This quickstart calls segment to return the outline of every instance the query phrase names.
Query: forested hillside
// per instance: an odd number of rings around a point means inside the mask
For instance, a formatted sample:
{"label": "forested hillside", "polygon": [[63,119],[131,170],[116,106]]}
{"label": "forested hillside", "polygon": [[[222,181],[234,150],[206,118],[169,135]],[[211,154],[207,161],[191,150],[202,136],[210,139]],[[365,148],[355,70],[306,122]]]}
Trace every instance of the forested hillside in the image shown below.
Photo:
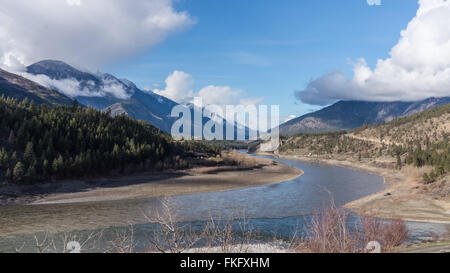
{"label": "forested hillside", "polygon": [[133,120],[125,115],[114,117],[91,108],[79,107],[75,102],[73,106],[51,107],[45,104],[37,105],[27,99],[21,101],[3,96],[0,99],[0,178],[20,183],[31,183],[71,177],[77,177],[90,175],[127,173],[136,171],[172,168],[186,167],[188,163],[185,158],[201,153],[207,156],[216,156],[218,152],[217,148],[196,142],[174,142],[171,137],[146,122]]}
{"label": "forested hillside", "polygon": [[411,164],[417,167],[421,167],[426,165],[435,167],[433,171],[424,175],[425,182],[430,183],[440,176],[450,172],[450,145],[449,141],[450,131],[450,104],[449,104],[410,116],[394,120],[392,122],[376,126],[368,126],[355,130],[353,135],[361,139],[373,140],[388,144],[393,154],[398,158],[404,158],[405,164]]}
{"label": "forested hillside", "polygon": [[431,183],[441,176],[450,173],[450,145],[449,141],[450,129],[450,104],[442,106],[403,118],[397,119],[385,124],[370,126],[366,125],[349,133],[343,132],[316,134],[301,134],[283,138],[279,152],[284,153],[290,153],[308,156],[329,156],[336,157],[340,156],[344,159],[368,160],[383,163],[387,167],[395,167],[399,168],[405,165],[411,165],[417,167],[432,166],[434,170],[425,174],[423,179],[425,183]]}

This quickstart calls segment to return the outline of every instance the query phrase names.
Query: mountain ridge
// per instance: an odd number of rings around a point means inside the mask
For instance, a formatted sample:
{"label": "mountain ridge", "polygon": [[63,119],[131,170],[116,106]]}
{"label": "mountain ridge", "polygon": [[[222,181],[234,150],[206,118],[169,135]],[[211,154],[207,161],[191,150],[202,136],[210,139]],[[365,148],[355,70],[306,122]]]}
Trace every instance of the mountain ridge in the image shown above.
{"label": "mountain ridge", "polygon": [[[47,60],[43,60],[27,67],[27,72],[34,75],[44,75],[53,80],[76,80],[79,84],[79,88],[86,91],[92,96],[82,95],[73,97],[84,105],[92,107],[98,110],[105,111],[110,110],[113,115],[119,115],[124,113],[129,116],[138,120],[144,120],[161,129],[166,132],[170,132],[170,128],[175,119],[170,116],[171,110],[177,103],[166,98],[158,95],[143,91],[137,87],[134,83],[126,79],[119,79],[110,74],[97,72],[98,73],[91,73],[79,70],[61,61]],[[99,96],[95,94],[103,94],[103,96]],[[117,96],[118,93],[124,96]]]}
{"label": "mountain ridge", "polygon": [[391,121],[393,119],[411,115],[419,112],[450,103],[450,97],[434,98],[432,97],[421,101],[407,102],[396,101],[398,102],[380,102],[358,101],[339,101],[332,105],[315,112],[307,114],[282,124],[280,127],[280,133],[286,135],[292,135],[300,133],[318,133],[331,131],[348,130],[352,130],[366,124],[378,124]]}
{"label": "mountain ridge", "polygon": [[[27,67],[27,72],[35,76],[43,75],[53,80],[72,80],[78,82],[78,85],[85,95],[73,96],[82,104],[103,111],[109,111],[114,116],[125,114],[137,120],[144,120],[170,134],[173,123],[179,118],[171,116],[172,109],[178,105],[183,105],[150,91],[144,91],[140,89],[132,82],[126,79],[119,79],[110,74],[98,72],[92,73],[81,71],[61,61],[47,60],[43,60]],[[237,137],[236,128],[244,127],[248,137],[250,129],[244,126],[235,125],[235,138]],[[211,119],[204,117],[202,121],[203,125]],[[192,105],[184,105],[194,113]],[[226,132],[227,122],[224,118],[224,133]],[[126,97],[117,97],[118,89],[120,94]],[[105,94],[99,97],[98,94]],[[64,89],[59,91],[64,93]],[[91,94],[88,96],[84,93]],[[194,129],[194,121],[192,125]]]}
{"label": "mountain ridge", "polygon": [[[82,104],[103,111],[110,111],[112,115],[118,115],[125,114],[133,118],[146,121],[166,132],[170,132],[172,125],[178,118],[171,117],[171,110],[179,103],[149,91],[144,91],[140,89],[132,82],[126,79],[118,79],[113,75],[99,72],[91,73],[77,69],[61,61],[43,60],[27,67],[27,72],[35,76],[42,75],[46,76],[52,80],[72,80],[77,82],[79,88],[83,92],[73,98],[78,100]],[[426,110],[438,106],[450,103],[450,96],[440,98],[430,98],[420,101],[400,102],[340,101],[332,105],[289,121],[280,126],[280,133],[286,135],[292,135],[300,133],[317,133],[330,131],[351,130],[366,124],[378,124]],[[203,124],[210,119],[204,118]],[[65,90],[57,90],[62,94]]]}

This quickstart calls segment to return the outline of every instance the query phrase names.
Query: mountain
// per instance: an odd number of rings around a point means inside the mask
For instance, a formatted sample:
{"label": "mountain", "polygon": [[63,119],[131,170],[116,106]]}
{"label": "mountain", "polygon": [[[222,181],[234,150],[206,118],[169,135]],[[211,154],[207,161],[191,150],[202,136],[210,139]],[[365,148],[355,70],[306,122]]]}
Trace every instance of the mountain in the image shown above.
{"label": "mountain", "polygon": [[[67,80],[72,81],[79,94],[74,97],[81,103],[87,106],[102,110],[113,104],[123,100],[129,97],[134,93],[133,86],[123,82],[111,75],[98,72],[99,73],[93,73],[82,71],[60,61],[48,60],[44,60],[31,65],[27,67],[27,72],[34,75],[44,75],[52,80],[59,81]],[[59,85],[53,87],[63,93],[69,93]]]}
{"label": "mountain", "polygon": [[125,113],[127,115],[139,120],[144,120],[166,132],[170,132],[172,125],[178,118],[171,118],[171,109],[177,105],[177,103],[163,97],[146,93],[136,88],[135,92],[131,98],[123,101],[118,102],[109,106],[106,110],[110,110],[112,115],[115,116]]}
{"label": "mountain", "polygon": [[22,100],[22,99],[27,98],[33,101],[38,104],[61,105],[72,105],[73,100],[66,96],[61,94],[58,92],[43,86],[39,84],[29,80],[23,77],[0,69],[0,95],[5,95],[5,97],[10,97]]}
{"label": "mountain", "polygon": [[[363,162],[376,167],[398,169],[405,165],[411,165],[415,167],[426,167],[418,173],[429,172],[423,176],[423,183],[428,184],[438,182],[430,190],[440,196],[450,196],[450,144],[449,140],[450,132],[450,104],[446,104],[385,123],[373,125],[366,125],[349,132],[333,132],[314,134],[300,134],[292,136],[282,136],[279,153],[284,154],[326,159],[331,158],[340,161]],[[408,110],[415,111],[424,106],[420,102]],[[410,169],[406,169],[408,176],[415,172]],[[436,99],[426,100],[425,104],[431,102]]]}
{"label": "mountain", "polygon": [[[119,79],[112,75],[99,72],[93,73],[80,70],[60,61],[48,60],[44,60],[31,65],[27,67],[27,72],[34,75],[44,75],[52,80],[61,82],[68,81],[76,85],[79,94],[73,97],[82,104],[103,111],[108,111],[114,116],[125,114],[135,119],[147,121],[156,127],[166,132],[170,132],[173,124],[178,118],[171,117],[171,112],[173,108],[179,104],[165,97],[151,92],[147,92],[140,89],[131,81],[124,79]],[[63,93],[66,91],[59,84],[51,87],[53,87]],[[193,117],[193,105],[185,105],[190,109]],[[205,117],[202,121],[203,125],[211,119]],[[246,134],[248,135],[249,129],[245,127]],[[226,126],[226,121],[224,121],[224,133]]]}
{"label": "mountain", "polygon": [[[448,139],[450,132],[450,103],[442,106],[436,107],[401,118],[396,119],[390,122],[379,125],[365,126],[356,129],[349,134],[351,137],[363,140],[405,147],[411,146],[411,149],[416,149],[419,143],[423,148],[428,149],[434,144],[442,142],[449,144]],[[439,147],[441,150],[443,147]]]}
{"label": "mountain", "polygon": [[[95,73],[82,71],[60,61],[48,60],[44,60],[31,65],[27,68],[27,72],[34,75],[46,75],[51,79],[56,81],[69,80],[76,82],[78,90],[82,91],[80,95],[74,96],[81,104],[103,111],[109,110],[113,116],[119,115],[124,113],[134,119],[147,121],[164,131],[169,132],[172,125],[175,119],[170,116],[172,108],[178,104],[166,98],[153,93],[140,90],[135,84],[128,80],[124,79],[118,79],[112,75],[99,72]],[[60,93],[65,91],[60,89]]]}
{"label": "mountain", "polygon": [[445,97],[441,98],[430,98],[422,101],[412,102],[377,102],[355,101],[340,101],[330,106],[316,112],[305,115],[287,122],[280,126],[280,133],[286,135],[292,135],[300,133],[316,133],[332,131],[347,130],[351,130],[359,127],[365,124],[379,124],[384,122],[388,122],[394,119],[411,115],[435,107],[450,103],[450,97]]}

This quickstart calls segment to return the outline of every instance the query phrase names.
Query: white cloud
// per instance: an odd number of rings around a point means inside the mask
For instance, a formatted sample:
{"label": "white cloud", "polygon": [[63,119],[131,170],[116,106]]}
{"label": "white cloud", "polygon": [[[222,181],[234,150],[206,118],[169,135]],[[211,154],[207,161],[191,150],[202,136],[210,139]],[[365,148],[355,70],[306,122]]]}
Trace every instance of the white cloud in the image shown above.
{"label": "white cloud", "polygon": [[70,6],[80,6],[81,4],[81,0],[67,0],[67,4]]}
{"label": "white cloud", "polygon": [[255,98],[246,98],[240,99],[240,104],[245,106],[250,105],[258,105],[262,103],[265,99],[265,97],[259,97]]}
{"label": "white cloud", "polygon": [[[132,94],[127,93],[123,85],[115,81],[106,79],[101,79],[102,81],[103,87],[100,89],[95,88],[95,82],[85,82],[83,86],[75,79],[67,79],[57,80],[51,79],[46,75],[41,74],[39,75],[34,75],[29,73],[23,72],[19,72],[19,74],[24,77],[49,88],[55,89],[64,94],[72,98],[80,96],[93,97],[103,97],[107,95],[111,95],[117,98],[122,99],[128,99]],[[88,88],[89,85],[92,88]]]}
{"label": "white cloud", "polygon": [[177,71],[177,70],[170,74],[167,78],[165,82],[166,86],[164,90],[155,89],[153,92],[160,95],[164,96],[172,100],[179,102],[183,102],[192,100],[194,96],[192,89],[194,83],[191,75],[186,73],[182,71]]}
{"label": "white cloud", "polygon": [[290,116],[284,119],[284,123],[294,119],[298,116],[292,115],[290,115]]}
{"label": "white cloud", "polygon": [[44,59],[60,59],[71,63],[97,67],[101,64],[109,62],[140,51],[161,41],[171,33],[196,23],[186,11],[176,11],[172,4],[172,0],[98,0],[94,1],[76,0],[20,0],[10,1],[2,0],[0,7],[0,65],[11,70],[17,70],[28,64]]}
{"label": "white cloud", "polygon": [[377,6],[381,5],[381,0],[366,0],[368,5],[373,6],[373,5],[377,5]]}
{"label": "white cloud", "polygon": [[348,78],[342,73],[338,72],[330,73],[310,82],[305,90],[296,92],[296,97],[306,103],[320,105],[325,105],[340,99],[352,100],[393,101],[397,100],[410,101],[424,99],[432,96],[439,97],[450,95],[450,2],[443,0],[420,0],[417,14],[409,23],[406,29],[402,31],[400,41],[391,49],[390,58],[378,61],[374,69],[369,68],[364,59],[359,59],[353,66],[353,78]]}
{"label": "white cloud", "polygon": [[203,104],[206,105],[214,104],[219,105],[228,105],[235,104],[238,102],[242,92],[239,90],[234,89],[228,86],[218,86],[210,85],[203,88],[194,95],[197,97],[201,97],[203,100]]}
{"label": "white cloud", "polygon": [[201,88],[197,93],[193,89],[194,82],[191,75],[182,71],[175,71],[169,75],[165,81],[166,85],[165,89],[156,89],[152,91],[159,95],[164,96],[179,103],[192,103],[195,96],[196,97],[201,97],[203,101],[203,105],[208,105],[212,104],[219,105],[228,105],[243,104],[245,105],[261,103],[264,99],[264,97],[258,98],[244,98],[245,92],[228,86],[219,86],[211,85]]}

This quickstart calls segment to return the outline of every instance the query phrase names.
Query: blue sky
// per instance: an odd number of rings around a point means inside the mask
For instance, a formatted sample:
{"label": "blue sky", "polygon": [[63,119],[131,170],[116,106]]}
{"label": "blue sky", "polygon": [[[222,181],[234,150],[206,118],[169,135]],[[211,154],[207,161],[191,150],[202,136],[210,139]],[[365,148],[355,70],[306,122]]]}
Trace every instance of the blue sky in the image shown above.
{"label": "blue sky", "polygon": [[[432,97],[450,96],[450,0],[199,0],[34,0],[32,5],[28,0],[4,1],[0,7],[0,67],[10,71],[23,72],[25,66],[44,59],[56,59],[92,71],[98,70],[135,81],[140,88],[146,88],[179,102],[191,102],[193,97],[202,96],[207,103],[230,104],[257,102],[280,106],[282,121],[291,115],[299,116],[340,100],[395,101],[417,101]],[[74,85],[75,94],[83,91],[80,85]],[[49,83],[44,78],[42,84]]]}
{"label": "blue sky", "polygon": [[[193,97],[200,96],[208,103],[221,104],[256,103],[280,105],[282,121],[291,115],[299,116],[340,100],[395,101],[417,101],[432,97],[450,96],[450,0],[199,0],[33,0],[3,1],[0,10],[0,67],[9,71],[22,72],[26,66],[44,59],[62,60],[79,68],[94,71],[98,70],[135,81],[140,88],[146,88],[179,102],[191,102]],[[74,83],[75,95],[83,91],[81,86]],[[48,79],[42,79],[41,84],[48,84]]]}
{"label": "blue sky", "polygon": [[304,89],[310,81],[328,72],[339,71],[351,76],[352,68],[348,60],[355,61],[361,57],[365,58],[369,66],[373,67],[378,59],[388,58],[390,49],[399,41],[401,31],[416,14],[418,7],[417,1],[407,0],[383,0],[382,6],[369,6],[365,0],[347,0],[343,1],[331,0],[285,0],[281,1],[267,0],[252,1],[232,0],[183,0],[174,3],[175,10],[185,10],[195,19],[195,23],[188,28],[173,35],[155,46],[101,68],[101,70],[129,79],[137,83],[139,87],[163,88],[165,79],[175,70],[183,71],[192,75],[195,91],[207,85],[228,86],[242,91],[249,97],[265,97],[264,104],[279,104],[282,119],[292,115],[298,116],[321,107],[305,104],[295,99],[294,91]]}

